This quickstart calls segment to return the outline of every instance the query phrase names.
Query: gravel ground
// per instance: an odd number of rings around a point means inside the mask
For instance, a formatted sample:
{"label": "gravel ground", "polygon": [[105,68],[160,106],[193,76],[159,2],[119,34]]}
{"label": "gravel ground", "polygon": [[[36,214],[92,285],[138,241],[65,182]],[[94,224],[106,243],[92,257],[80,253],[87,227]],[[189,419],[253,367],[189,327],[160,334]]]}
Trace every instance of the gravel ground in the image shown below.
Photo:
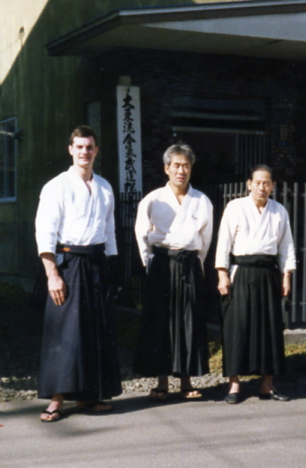
{"label": "gravel ground", "polygon": [[[4,402],[14,400],[29,400],[37,398],[37,378],[31,376],[19,378],[15,376],[10,377],[2,377],[0,387],[0,401]],[[135,378],[130,380],[125,380],[122,382],[123,388],[123,393],[143,392],[148,393],[150,389],[156,386],[156,378]],[[213,374],[192,379],[193,386],[200,389],[217,386],[218,385],[227,382],[221,375]],[[169,392],[178,392],[180,389],[179,383],[181,382],[177,379],[170,377],[169,382]]]}

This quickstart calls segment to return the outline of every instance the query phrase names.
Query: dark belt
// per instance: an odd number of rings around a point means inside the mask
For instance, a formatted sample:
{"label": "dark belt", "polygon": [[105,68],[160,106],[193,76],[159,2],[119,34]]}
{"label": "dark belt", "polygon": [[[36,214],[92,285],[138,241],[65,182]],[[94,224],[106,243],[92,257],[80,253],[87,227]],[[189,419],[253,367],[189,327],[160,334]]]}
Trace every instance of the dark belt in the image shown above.
{"label": "dark belt", "polygon": [[278,257],[275,255],[256,254],[258,255],[253,255],[237,256],[231,255],[231,264],[236,265],[248,267],[259,267],[273,269],[279,269],[278,261]]}
{"label": "dark belt", "polygon": [[173,281],[175,277],[175,269],[180,265],[182,269],[182,278],[187,288],[194,284],[194,273],[196,262],[198,262],[198,250],[193,250],[191,251],[183,249],[174,250],[161,247],[153,246],[153,254],[157,257],[167,258],[169,259],[171,275],[171,281]]}
{"label": "dark belt", "polygon": [[183,262],[185,260],[198,257],[198,251],[196,250],[177,249],[177,250],[165,248],[163,247],[158,247],[154,245],[153,248],[153,254],[159,256],[170,257],[177,261]]}
{"label": "dark belt", "polygon": [[105,243],[89,245],[83,246],[85,245],[79,245],[81,246],[75,245],[62,244],[58,243],[56,247],[56,253],[68,253],[78,255],[92,255],[90,256],[96,255],[105,251]]}

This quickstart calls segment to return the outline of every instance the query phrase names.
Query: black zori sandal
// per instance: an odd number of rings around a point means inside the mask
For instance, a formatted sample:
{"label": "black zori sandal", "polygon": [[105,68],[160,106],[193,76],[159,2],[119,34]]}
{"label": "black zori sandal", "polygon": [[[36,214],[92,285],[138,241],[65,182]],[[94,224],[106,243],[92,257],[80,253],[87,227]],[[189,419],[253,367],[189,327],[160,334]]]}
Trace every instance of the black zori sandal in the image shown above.
{"label": "black zori sandal", "polygon": [[59,416],[52,419],[42,419],[41,417],[41,422],[45,423],[49,423],[56,422],[62,419],[63,415],[63,412],[60,410],[57,409],[52,411],[45,410],[40,414],[46,414],[51,416],[53,415],[57,415]]}

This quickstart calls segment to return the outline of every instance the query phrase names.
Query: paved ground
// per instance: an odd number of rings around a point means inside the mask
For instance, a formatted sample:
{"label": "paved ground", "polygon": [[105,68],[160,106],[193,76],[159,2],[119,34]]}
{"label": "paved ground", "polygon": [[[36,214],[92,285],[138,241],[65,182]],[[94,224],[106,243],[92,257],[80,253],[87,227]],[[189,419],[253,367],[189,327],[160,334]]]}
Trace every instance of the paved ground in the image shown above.
{"label": "paved ground", "polygon": [[0,404],[0,466],[19,468],[47,468],[51,467],[68,468],[188,468],[206,467],[221,468],[283,468],[306,468],[306,386],[304,382],[294,384],[282,384],[281,390],[285,391],[294,399],[287,403],[259,401],[254,395],[256,389],[248,384],[244,386],[245,401],[235,407],[223,403],[226,388],[222,386],[203,390],[203,400],[183,402],[178,394],[171,394],[166,403],[152,403],[143,395],[126,395],[115,400],[113,413],[96,416],[76,414],[71,410],[66,418],[55,424],[42,424],[38,418],[39,412],[46,406],[43,400],[15,401]]}

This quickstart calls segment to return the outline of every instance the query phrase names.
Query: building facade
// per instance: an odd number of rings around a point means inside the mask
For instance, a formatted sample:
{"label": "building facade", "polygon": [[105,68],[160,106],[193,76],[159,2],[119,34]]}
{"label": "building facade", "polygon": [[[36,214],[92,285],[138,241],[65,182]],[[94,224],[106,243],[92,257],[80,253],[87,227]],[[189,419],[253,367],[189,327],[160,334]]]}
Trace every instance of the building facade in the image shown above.
{"label": "building facade", "polygon": [[221,3],[192,1],[105,1],[39,0],[33,8],[26,8],[27,1],[13,0],[9,4],[2,2],[8,25],[0,33],[1,49],[0,128],[0,279],[21,284],[30,290],[37,274],[38,262],[34,237],[34,219],[40,191],[44,183],[70,165],[67,144],[71,130],[78,124],[85,123],[94,127],[99,135],[100,151],[95,170],[111,182],[118,198],[120,192],[132,193],[139,190],[144,194],[165,182],[162,164],[162,154],[169,145],[181,140],[191,145],[197,156],[192,183],[200,189],[210,184],[245,180],[250,165],[262,162],[273,165],[280,181],[301,182],[306,178],[305,148],[306,98],[306,1],[230,1]]}

